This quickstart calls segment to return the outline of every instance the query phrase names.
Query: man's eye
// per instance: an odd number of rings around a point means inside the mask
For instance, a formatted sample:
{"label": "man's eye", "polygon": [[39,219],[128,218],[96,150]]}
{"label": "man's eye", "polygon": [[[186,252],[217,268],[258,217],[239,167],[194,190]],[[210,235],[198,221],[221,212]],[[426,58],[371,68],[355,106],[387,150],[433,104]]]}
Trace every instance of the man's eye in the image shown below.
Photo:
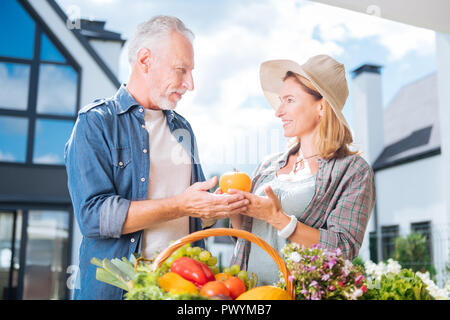
{"label": "man's eye", "polygon": [[184,68],[177,68],[179,69],[177,70],[183,74],[187,73],[186,72],[186,69]]}

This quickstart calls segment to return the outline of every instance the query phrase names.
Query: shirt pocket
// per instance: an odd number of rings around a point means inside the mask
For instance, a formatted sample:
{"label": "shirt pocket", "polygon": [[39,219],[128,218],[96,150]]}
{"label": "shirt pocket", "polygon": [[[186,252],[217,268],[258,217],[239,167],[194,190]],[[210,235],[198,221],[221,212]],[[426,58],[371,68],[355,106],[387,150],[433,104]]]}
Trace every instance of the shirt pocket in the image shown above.
{"label": "shirt pocket", "polygon": [[112,151],[112,165],[118,169],[122,169],[128,166],[131,162],[131,151],[129,147],[127,146],[123,146],[121,147],[113,148]]}

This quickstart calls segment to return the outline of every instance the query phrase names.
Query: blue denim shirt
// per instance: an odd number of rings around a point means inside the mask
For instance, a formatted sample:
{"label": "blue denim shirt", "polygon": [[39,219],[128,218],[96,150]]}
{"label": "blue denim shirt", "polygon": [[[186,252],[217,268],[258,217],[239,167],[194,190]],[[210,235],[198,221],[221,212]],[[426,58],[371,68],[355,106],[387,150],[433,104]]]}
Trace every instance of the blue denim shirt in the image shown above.
{"label": "blue denim shirt", "polygon": [[[129,257],[140,250],[141,239],[143,231],[122,235],[122,229],[131,201],[147,200],[148,184],[150,165],[149,154],[142,150],[150,150],[148,132],[145,128],[144,109],[130,94],[123,84],[113,98],[98,100],[80,110],[72,134],[65,147],[65,161],[68,178],[68,186],[76,218],[83,236],[79,254],[78,288],[74,292],[74,299],[121,299],[124,292],[120,289],[96,280],[96,267],[89,262],[94,257],[101,259]],[[163,110],[171,132],[191,156],[192,164],[191,184],[206,180],[199,162],[195,138],[190,125],[182,116],[171,110]],[[201,229],[201,219],[190,217],[190,233]],[[204,247],[204,241],[194,244]]]}

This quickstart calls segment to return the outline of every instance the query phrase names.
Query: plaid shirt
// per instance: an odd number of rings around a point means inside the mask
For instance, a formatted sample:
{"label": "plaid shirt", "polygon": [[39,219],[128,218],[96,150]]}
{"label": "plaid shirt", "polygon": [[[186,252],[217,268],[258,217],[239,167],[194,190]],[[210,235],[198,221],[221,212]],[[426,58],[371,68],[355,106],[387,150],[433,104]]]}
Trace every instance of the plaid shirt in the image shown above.
{"label": "plaid shirt", "polygon": [[[328,160],[318,157],[318,168],[316,180],[315,194],[305,211],[298,220],[303,223],[320,231],[320,244],[326,249],[340,248],[347,259],[351,260],[357,256],[364,237],[365,232],[375,201],[376,194],[373,170],[365,160],[357,154],[341,158],[335,158]],[[255,170],[252,181],[252,192],[258,188],[268,177],[286,165],[289,155],[295,152],[296,146],[287,152],[266,158]],[[237,264],[246,269],[251,246],[249,241],[242,239],[235,239],[236,245],[230,265]],[[253,218],[243,215],[242,229],[251,232]]]}

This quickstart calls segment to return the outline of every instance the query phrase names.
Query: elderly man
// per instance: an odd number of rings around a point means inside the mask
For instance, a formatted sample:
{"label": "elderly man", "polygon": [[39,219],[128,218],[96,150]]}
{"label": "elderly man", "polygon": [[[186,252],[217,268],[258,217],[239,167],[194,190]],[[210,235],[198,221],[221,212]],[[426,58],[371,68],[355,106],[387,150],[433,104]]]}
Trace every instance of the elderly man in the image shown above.
{"label": "elderly man", "polygon": [[[94,257],[100,258],[128,257],[137,251],[150,258],[154,252],[166,248],[170,242],[202,228],[202,221],[212,221],[242,212],[246,209],[247,201],[240,195],[217,195],[207,192],[217,184],[217,176],[206,182],[198,159],[195,138],[189,123],[173,110],[186,91],[194,89],[192,71],[194,67],[193,34],[178,18],[164,16],[157,16],[139,26],[129,45],[129,60],[132,67],[132,72],[127,85],[122,85],[113,98],[99,100],[81,109],[72,135],[66,145],[65,154],[69,190],[72,198],[74,210],[83,238],[80,249],[79,287],[75,291],[74,299],[122,299],[122,290],[95,280],[96,269],[89,261]],[[205,246],[201,241],[195,245]]]}

